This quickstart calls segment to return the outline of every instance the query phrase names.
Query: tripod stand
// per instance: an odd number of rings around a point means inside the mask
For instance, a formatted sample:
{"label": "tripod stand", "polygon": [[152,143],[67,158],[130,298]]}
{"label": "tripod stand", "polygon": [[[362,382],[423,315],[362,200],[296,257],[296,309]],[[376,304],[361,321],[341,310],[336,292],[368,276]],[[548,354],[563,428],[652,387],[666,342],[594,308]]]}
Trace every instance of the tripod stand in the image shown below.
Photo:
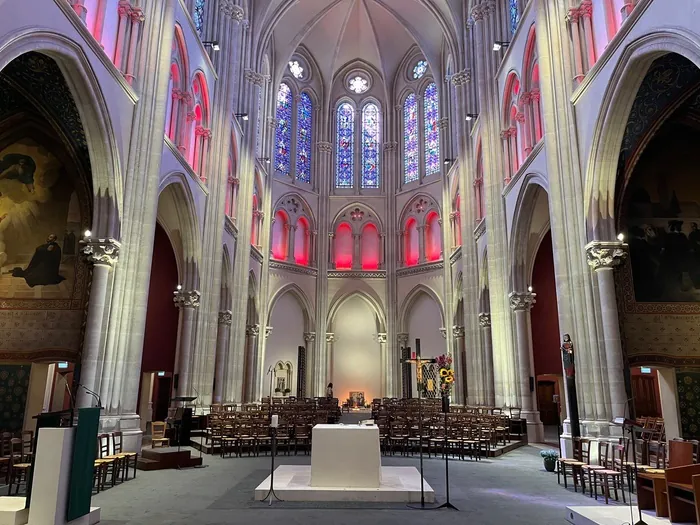
{"label": "tripod stand", "polygon": [[278,501],[283,501],[277,495],[274,491],[274,478],[275,464],[276,446],[277,442],[276,438],[277,430],[276,421],[271,423],[271,457],[270,480],[270,488],[268,492],[262,501],[269,499],[268,505],[271,506],[273,502],[273,497]]}

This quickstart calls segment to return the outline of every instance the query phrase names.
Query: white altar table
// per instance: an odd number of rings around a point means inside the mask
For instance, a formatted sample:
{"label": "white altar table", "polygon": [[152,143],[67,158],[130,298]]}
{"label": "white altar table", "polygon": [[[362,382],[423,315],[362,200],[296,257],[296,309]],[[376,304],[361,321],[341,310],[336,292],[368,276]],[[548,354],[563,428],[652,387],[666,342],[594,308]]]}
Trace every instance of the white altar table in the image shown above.
{"label": "white altar table", "polygon": [[317,424],[312,431],[311,474],[311,487],[366,488],[379,488],[381,483],[381,469],[379,431],[377,426],[341,425]]}

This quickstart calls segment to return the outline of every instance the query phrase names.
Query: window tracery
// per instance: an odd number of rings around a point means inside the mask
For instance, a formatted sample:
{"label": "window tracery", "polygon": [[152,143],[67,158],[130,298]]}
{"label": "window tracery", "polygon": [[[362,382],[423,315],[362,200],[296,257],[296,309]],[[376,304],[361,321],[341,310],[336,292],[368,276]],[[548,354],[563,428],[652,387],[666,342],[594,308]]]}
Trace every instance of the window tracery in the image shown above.
{"label": "window tracery", "polygon": [[434,82],[426,87],[424,94],[424,130],[425,152],[425,172],[426,176],[440,172],[440,160],[439,127],[438,123],[439,117],[439,105],[437,87]]}
{"label": "window tracery", "polygon": [[403,114],[404,122],[404,184],[418,180],[419,176],[418,153],[418,125],[417,102],[415,94],[411,93],[406,98],[404,102]]}
{"label": "window tracery", "polygon": [[283,82],[279,87],[276,102],[276,117],[277,123],[275,139],[276,148],[275,151],[275,170],[285,175],[289,175],[291,162],[291,132],[292,110],[292,94],[289,86]]}
{"label": "window tracery", "polygon": [[304,69],[297,59],[289,62],[289,70],[292,75],[297,79],[302,79],[304,75]]}
{"label": "window tracery", "polygon": [[204,13],[206,5],[206,0],[194,0],[193,19],[195,27],[197,34],[201,37],[204,25]]}
{"label": "window tracery", "polygon": [[345,102],[339,105],[337,111],[336,134],[336,188],[353,188],[354,162],[354,152],[355,112],[353,107],[349,102]]}
{"label": "window tracery", "polygon": [[380,114],[379,109],[375,103],[369,103],[364,106],[362,113],[362,180],[361,184],[362,188],[379,188],[379,151],[380,133],[379,122]]}
{"label": "window tracery", "polygon": [[296,162],[296,169],[295,173],[296,179],[307,183],[311,183],[311,161],[312,139],[312,119],[313,107],[311,98],[308,93],[302,93],[299,99],[297,107]]}
{"label": "window tracery", "polygon": [[425,73],[427,72],[428,68],[428,64],[426,60],[419,60],[414,67],[412,71],[413,73],[413,79],[418,79],[422,78]]}

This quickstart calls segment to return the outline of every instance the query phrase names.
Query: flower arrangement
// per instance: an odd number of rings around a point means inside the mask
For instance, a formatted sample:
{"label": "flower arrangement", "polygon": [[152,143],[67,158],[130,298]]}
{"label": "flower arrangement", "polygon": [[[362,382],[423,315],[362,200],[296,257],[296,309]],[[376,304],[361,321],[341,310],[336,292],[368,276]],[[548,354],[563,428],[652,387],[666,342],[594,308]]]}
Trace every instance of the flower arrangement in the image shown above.
{"label": "flower arrangement", "polygon": [[440,388],[442,396],[449,396],[450,393],[455,380],[454,371],[452,367],[453,360],[451,356],[447,355],[442,355],[437,358],[437,363],[439,367],[440,384]]}
{"label": "flower arrangement", "polygon": [[557,450],[549,449],[545,449],[547,450],[541,450],[540,453],[541,457],[546,458],[544,459],[556,460],[559,456],[559,454]]}

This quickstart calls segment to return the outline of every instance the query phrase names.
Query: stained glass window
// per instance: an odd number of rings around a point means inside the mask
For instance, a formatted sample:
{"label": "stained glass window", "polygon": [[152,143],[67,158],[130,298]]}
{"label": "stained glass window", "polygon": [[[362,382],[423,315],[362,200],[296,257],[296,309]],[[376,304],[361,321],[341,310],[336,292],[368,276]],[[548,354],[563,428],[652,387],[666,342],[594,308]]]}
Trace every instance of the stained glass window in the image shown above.
{"label": "stained glass window", "polygon": [[289,62],[289,69],[291,73],[295,78],[300,79],[301,79],[303,75],[304,69],[299,62],[300,61],[295,60]]}
{"label": "stained glass window", "polygon": [[519,17],[520,17],[519,13],[518,0],[509,0],[509,4],[510,20],[511,31],[513,34],[516,32],[519,22]]}
{"label": "stained glass window", "polygon": [[367,80],[359,76],[356,76],[350,80],[348,85],[350,90],[357,94],[364,93],[369,88],[369,84]]}
{"label": "stained glass window", "polygon": [[440,162],[439,158],[440,154],[439,133],[439,108],[437,88],[435,83],[431,83],[426,88],[424,95],[424,129],[425,151],[425,176],[440,172]]}
{"label": "stained glass window", "polygon": [[364,106],[362,113],[362,188],[379,188],[379,135],[380,131],[379,126],[379,109],[375,103],[369,103]]}
{"label": "stained glass window", "polygon": [[296,179],[309,183],[311,178],[312,120],[312,102],[310,96],[306,93],[302,93],[299,100],[297,108],[296,167]]}
{"label": "stained glass window", "polygon": [[428,68],[428,64],[426,60],[421,60],[414,66],[413,71],[413,78],[416,79],[420,79],[426,72]]}
{"label": "stained glass window", "polygon": [[263,95],[261,89],[258,93],[257,115],[256,130],[256,153],[259,158],[261,156],[262,138],[262,128],[261,124],[262,118],[262,101]]}
{"label": "stained glass window", "polygon": [[418,180],[419,176],[418,159],[418,127],[417,104],[415,93],[410,93],[404,101],[403,115],[404,135],[404,182],[407,183]]}
{"label": "stained glass window", "polygon": [[337,110],[336,137],[336,188],[353,188],[354,154],[354,108],[347,102],[340,105]]}
{"label": "stained glass window", "polygon": [[201,36],[203,30],[204,22],[204,12],[206,0],[195,0],[194,5],[193,19],[197,33]]}
{"label": "stained glass window", "polygon": [[281,83],[277,93],[276,110],[275,116],[277,123],[275,138],[275,170],[289,176],[291,164],[291,133],[292,111],[292,94],[288,84]]}

